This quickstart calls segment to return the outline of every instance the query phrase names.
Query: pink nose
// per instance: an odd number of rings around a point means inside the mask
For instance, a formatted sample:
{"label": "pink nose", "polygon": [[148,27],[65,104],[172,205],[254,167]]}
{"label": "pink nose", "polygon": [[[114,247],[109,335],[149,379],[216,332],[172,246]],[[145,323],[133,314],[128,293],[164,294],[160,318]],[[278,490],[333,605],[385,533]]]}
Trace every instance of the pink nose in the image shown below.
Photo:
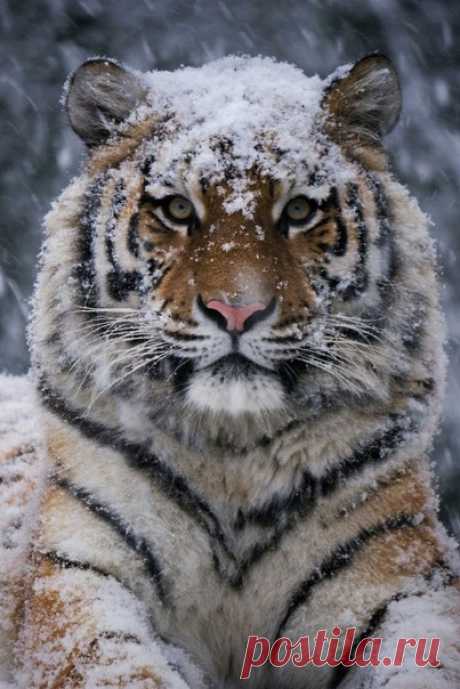
{"label": "pink nose", "polygon": [[227,329],[229,331],[233,331],[242,332],[246,322],[251,315],[258,311],[263,310],[266,308],[264,304],[258,303],[242,306],[234,306],[218,300],[211,300],[206,304],[207,308],[217,311],[226,319]]}

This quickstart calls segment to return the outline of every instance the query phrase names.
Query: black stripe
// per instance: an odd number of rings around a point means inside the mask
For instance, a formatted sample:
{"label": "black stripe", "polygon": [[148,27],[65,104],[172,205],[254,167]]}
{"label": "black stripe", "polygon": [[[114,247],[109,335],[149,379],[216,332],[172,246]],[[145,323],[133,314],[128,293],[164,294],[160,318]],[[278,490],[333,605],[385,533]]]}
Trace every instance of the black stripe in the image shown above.
{"label": "black stripe", "polygon": [[125,188],[124,181],[121,179],[116,183],[112,199],[112,213],[107,223],[105,235],[105,245],[107,257],[112,266],[113,270],[118,270],[118,268],[115,257],[114,240],[114,234],[121,211],[126,201]]}
{"label": "black stripe", "polygon": [[152,279],[152,288],[157,289],[160,285],[173,266],[173,262],[165,266],[164,263],[160,264],[159,262],[152,258],[147,261],[148,271]]}
{"label": "black stripe", "polygon": [[337,239],[332,252],[337,256],[342,256],[346,254],[348,243],[348,238],[347,229],[342,217],[337,189],[333,188],[330,197],[330,202],[335,210],[335,221],[336,225]]}
{"label": "black stripe", "polygon": [[401,325],[401,339],[402,343],[407,350],[413,354],[419,349],[426,333],[426,326],[427,320],[426,316],[428,308],[428,302],[425,296],[421,294],[412,294],[410,298],[410,311],[406,320]]}
{"label": "black stripe", "polygon": [[169,360],[173,367],[173,373],[172,380],[175,393],[183,397],[187,393],[189,383],[194,371],[194,362],[190,359],[180,359],[172,355]]}
{"label": "black stripe", "polygon": [[[155,161],[155,157],[152,153],[151,155],[147,156],[141,167],[141,172],[144,176],[149,177],[151,176],[151,169]],[[148,180],[144,180],[144,187],[146,186],[145,185]]]}
{"label": "black stripe", "polygon": [[[142,275],[137,270],[129,271],[124,271],[120,266],[116,258],[114,238],[114,234],[122,210],[126,202],[125,185],[123,180],[118,180],[115,186],[112,201],[112,213],[107,223],[105,235],[105,245],[107,258],[113,268],[107,275],[107,289],[111,298],[119,302],[126,300],[130,291],[135,291],[139,292],[143,283]],[[128,246],[129,246],[131,227],[131,218],[128,230]],[[134,213],[132,217],[139,215]]]}
{"label": "black stripe", "polygon": [[72,426],[76,428],[86,437],[101,445],[110,447],[123,455],[130,466],[145,471],[167,498],[174,500],[177,505],[200,525],[210,535],[211,545],[216,543],[230,559],[234,560],[234,554],[228,549],[227,540],[217,518],[207,503],[196,493],[189,486],[184,478],[177,474],[144,446],[126,441],[122,438],[112,429],[84,418],[75,410],[70,408],[57,394],[48,388],[46,382],[42,380],[39,387],[43,402],[48,409],[62,418]]}
{"label": "black stripe", "polygon": [[48,559],[59,566],[63,569],[78,569],[84,571],[90,571],[105,578],[110,576],[116,579],[112,574],[85,561],[75,561],[61,555],[54,551],[47,551],[45,552],[39,551],[39,555]]}
{"label": "black stripe", "polygon": [[237,453],[240,456],[244,455],[258,448],[264,448],[268,447],[285,434],[301,426],[305,422],[300,419],[295,419],[288,422],[277,430],[270,436],[264,434],[259,437],[249,446],[241,446],[236,451],[235,445],[225,441],[220,438],[216,438],[213,445],[220,450],[225,450],[228,454],[233,454]]}
{"label": "black stripe", "polygon": [[104,631],[97,634],[97,639],[104,639],[120,641],[124,643],[133,643],[138,645],[142,644],[141,640],[135,635],[118,631],[117,632],[111,631]]}
{"label": "black stripe", "polygon": [[341,482],[356,474],[367,466],[381,463],[388,459],[392,450],[402,443],[407,435],[413,433],[416,428],[415,422],[403,415],[389,415],[392,422],[391,427],[385,431],[378,433],[367,445],[355,452],[348,458],[333,466],[319,481],[319,490],[322,496],[327,496],[333,493]]}
{"label": "black stripe", "polygon": [[359,194],[358,186],[353,183],[347,184],[347,202],[354,211],[355,215],[356,228],[358,241],[358,263],[354,273],[353,282],[342,292],[342,297],[345,301],[353,299],[357,297],[367,288],[368,282],[368,276],[366,268],[367,246],[367,227],[364,218],[363,209]]}
{"label": "black stripe", "polygon": [[107,274],[107,288],[111,298],[119,302],[125,301],[128,296],[129,292],[133,291],[140,292],[143,284],[143,279],[141,274],[137,271],[124,271],[116,269]]}
{"label": "black stripe", "polygon": [[97,175],[94,182],[85,194],[84,209],[80,219],[80,231],[77,244],[78,250],[78,262],[73,269],[72,274],[77,280],[79,285],[79,305],[92,308],[97,307],[97,296],[96,271],[94,261],[94,242],[96,234],[96,222],[101,203],[103,190],[107,180],[107,174]]}
{"label": "black stripe", "polygon": [[166,331],[165,335],[176,341],[187,342],[192,342],[201,341],[209,339],[209,336],[203,335],[198,335],[177,331],[176,332]]}
{"label": "black stripe", "polygon": [[345,569],[352,565],[355,557],[370,540],[391,531],[394,531],[414,525],[414,515],[402,514],[370,527],[365,527],[354,537],[343,543],[339,544],[333,552],[325,558],[321,564],[304,580],[291,596],[286,610],[274,636],[274,640],[282,636],[289,620],[299,607],[307,602],[315,586],[326,580],[331,579]]}
{"label": "black stripe", "polygon": [[391,226],[389,216],[389,212],[388,201],[384,192],[383,186],[375,175],[369,174],[368,177],[369,186],[373,194],[377,217],[379,224],[379,235],[377,241],[377,246],[384,246],[391,240]]}
{"label": "black stripe", "polygon": [[396,275],[398,271],[399,262],[391,226],[392,219],[389,204],[382,184],[376,175],[369,173],[367,177],[369,187],[373,195],[377,218],[379,226],[379,235],[376,242],[377,247],[379,247],[386,264],[382,277],[377,282],[377,287],[382,298],[386,303],[391,296],[392,291],[391,288]]}
{"label": "black stripe", "polygon": [[[349,652],[349,657],[354,658],[357,647],[363,639],[371,637],[383,620],[390,602],[401,599],[408,596],[397,595],[380,606],[375,610],[369,622],[367,627],[355,640],[352,647]],[[336,667],[333,670],[332,676],[327,689],[338,689],[341,683],[349,672],[350,668],[340,664]]]}
{"label": "black stripe", "polygon": [[120,536],[121,536],[130,549],[134,551],[142,557],[145,569],[149,577],[154,583],[159,599],[164,603],[168,602],[169,595],[168,588],[164,579],[159,561],[144,538],[133,533],[131,526],[125,522],[115,511],[105,504],[97,500],[95,496],[87,490],[81,487],[76,486],[71,482],[66,479],[54,476],[50,479],[55,485],[69,493],[75,498],[80,501],[100,519],[109,525]]}
{"label": "black stripe", "polygon": [[127,246],[128,250],[135,258],[139,258],[139,237],[138,233],[139,225],[139,213],[135,212],[131,217],[129,223],[127,242]]}
{"label": "black stripe", "polygon": [[206,194],[210,186],[210,182],[208,178],[202,175],[199,180],[200,187],[203,194]]}
{"label": "black stripe", "polygon": [[274,495],[271,500],[259,508],[252,508],[244,513],[240,511],[234,526],[235,530],[240,531],[248,524],[256,524],[262,527],[270,527],[277,523],[281,516],[297,514],[300,516],[304,516],[311,511],[316,502],[317,490],[317,481],[307,469],[303,475],[300,484],[293,489],[287,496]]}
{"label": "black stripe", "polygon": [[241,589],[244,583],[245,576],[252,567],[262,559],[265,554],[275,551],[285,533],[293,528],[293,521],[283,529],[277,530],[264,542],[258,542],[250,549],[248,554],[238,563],[233,572],[227,578],[228,582],[233,588],[237,590]]}
{"label": "black stripe", "polygon": [[290,396],[294,394],[299,383],[302,382],[302,377],[308,369],[308,364],[303,359],[297,358],[292,358],[294,359],[281,361],[278,365],[276,370],[280,382],[286,395]]}
{"label": "black stripe", "polygon": [[[350,658],[354,657],[358,644],[365,638],[369,638],[373,636],[384,620],[388,607],[392,603],[407,599],[413,597],[419,597],[425,595],[426,591],[422,591],[413,593],[405,592],[399,592],[391,597],[376,608],[371,617],[365,629],[355,640],[352,648],[349,654]],[[448,585],[449,575],[448,568],[444,562],[436,562],[433,566],[431,572],[422,578],[429,584],[435,576],[441,576],[443,580],[444,585]],[[345,677],[352,668],[338,665],[334,670],[328,689],[338,689]]]}
{"label": "black stripe", "polygon": [[[315,166],[316,167],[309,171],[309,173],[306,187],[311,187],[318,186],[324,182],[317,167]],[[308,166],[305,167],[308,169]]]}
{"label": "black stripe", "polygon": [[240,511],[234,524],[234,529],[239,532],[249,524],[256,524],[260,527],[275,528],[268,539],[262,542],[257,542],[242,559],[239,563],[229,582],[235,588],[241,588],[244,582],[244,578],[248,571],[269,552],[274,552],[285,535],[295,527],[300,519],[304,518],[313,511],[317,503],[315,485],[315,480],[307,470],[304,475],[300,486],[284,499],[278,496],[261,508],[251,510],[246,513]]}
{"label": "black stripe", "polygon": [[[369,185],[373,193],[380,230],[378,245],[387,249],[388,254],[387,263],[387,271],[378,285],[382,297],[388,297],[398,268],[398,258],[395,244],[391,229],[391,214],[388,201],[382,184],[376,175],[368,174]],[[424,327],[426,312],[426,299],[422,294],[412,296],[411,315],[402,326],[402,343],[410,351],[416,350],[419,346],[424,333]]]}

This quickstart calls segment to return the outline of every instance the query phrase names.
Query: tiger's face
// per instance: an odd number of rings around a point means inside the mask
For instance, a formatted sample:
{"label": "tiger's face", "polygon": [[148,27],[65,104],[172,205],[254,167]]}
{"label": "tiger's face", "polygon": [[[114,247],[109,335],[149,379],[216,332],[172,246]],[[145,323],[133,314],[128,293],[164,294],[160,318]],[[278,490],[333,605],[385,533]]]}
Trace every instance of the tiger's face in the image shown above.
{"label": "tiger's face", "polygon": [[[177,104],[165,76],[147,84],[109,61],[88,61],[71,80],[67,103],[71,124],[90,146],[89,179],[79,245],[84,257],[73,272],[79,309],[94,320],[92,333],[103,339],[104,385],[112,390],[142,389],[164,397],[164,404],[188,411],[238,417],[243,415],[290,414],[338,394],[361,397],[382,395],[391,365],[383,353],[382,312],[396,266],[385,196],[377,174],[386,166],[380,138],[395,122],[399,108],[399,91],[394,70],[385,58],[373,56],[324,83],[316,80],[308,93],[286,94],[286,68],[299,78],[297,69],[258,59],[226,60],[213,67],[218,106],[212,106],[212,85],[176,83]],[[259,102],[269,85],[257,92],[257,69],[272,71],[274,96],[268,104]],[[251,68],[255,92],[251,92]]]}
{"label": "tiger's face", "polygon": [[328,199],[321,204],[312,197],[290,189],[270,177],[261,178],[254,175],[252,185],[256,203],[249,219],[242,212],[226,213],[225,204],[232,192],[216,185],[197,185],[185,195],[177,188],[158,198],[144,197],[139,209],[139,238],[144,260],[153,262],[159,273],[157,284],[150,294],[155,311],[161,314],[162,337],[166,339],[177,357],[186,360],[181,384],[188,401],[197,408],[235,413],[279,408],[294,381],[294,368],[304,362],[306,341],[319,323],[319,278],[328,249],[333,251],[338,241],[334,200]]}

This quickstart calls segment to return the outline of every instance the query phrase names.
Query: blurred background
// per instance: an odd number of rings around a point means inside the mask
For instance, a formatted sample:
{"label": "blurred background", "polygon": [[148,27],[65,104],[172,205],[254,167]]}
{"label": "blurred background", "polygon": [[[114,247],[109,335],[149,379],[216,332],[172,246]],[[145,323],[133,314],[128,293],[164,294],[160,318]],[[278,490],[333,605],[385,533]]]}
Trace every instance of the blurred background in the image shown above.
{"label": "blurred background", "polygon": [[457,316],[460,304],[460,276],[456,259],[460,252],[459,204],[460,142],[460,0],[263,0],[32,0],[0,0],[1,62],[0,87],[0,369],[20,374],[27,370],[29,361],[25,333],[41,235],[41,221],[52,200],[78,171],[83,153],[82,145],[68,127],[59,102],[65,77],[90,55],[112,56],[139,70],[173,69],[183,64],[198,65],[229,53],[264,54],[298,64],[308,74],[328,75],[337,65],[354,61],[366,53],[378,50],[392,57],[399,71],[403,87],[404,107],[400,124],[387,140],[399,178],[410,188],[433,221],[433,234],[437,239],[443,283],[443,299],[448,317],[450,369],[444,424],[435,444],[435,459],[443,502],[443,518],[451,532],[460,537],[460,323]]}

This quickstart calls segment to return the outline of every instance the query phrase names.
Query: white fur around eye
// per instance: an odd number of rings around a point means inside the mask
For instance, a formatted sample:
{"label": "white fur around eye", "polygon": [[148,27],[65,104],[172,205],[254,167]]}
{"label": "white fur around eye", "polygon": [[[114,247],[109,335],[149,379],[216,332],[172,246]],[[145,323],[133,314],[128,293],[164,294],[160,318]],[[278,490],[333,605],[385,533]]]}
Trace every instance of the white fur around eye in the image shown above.
{"label": "white fur around eye", "polygon": [[288,238],[293,238],[299,234],[308,232],[315,227],[318,223],[322,221],[325,215],[323,211],[318,208],[309,219],[308,222],[301,224],[289,224],[289,219],[287,219],[288,225],[289,226],[288,233]]}
{"label": "white fur around eye", "polygon": [[188,232],[188,225],[181,223],[175,223],[168,217],[166,215],[161,207],[159,207],[154,209],[154,214],[161,222],[164,225],[171,230],[183,235],[183,236],[187,236]]}

